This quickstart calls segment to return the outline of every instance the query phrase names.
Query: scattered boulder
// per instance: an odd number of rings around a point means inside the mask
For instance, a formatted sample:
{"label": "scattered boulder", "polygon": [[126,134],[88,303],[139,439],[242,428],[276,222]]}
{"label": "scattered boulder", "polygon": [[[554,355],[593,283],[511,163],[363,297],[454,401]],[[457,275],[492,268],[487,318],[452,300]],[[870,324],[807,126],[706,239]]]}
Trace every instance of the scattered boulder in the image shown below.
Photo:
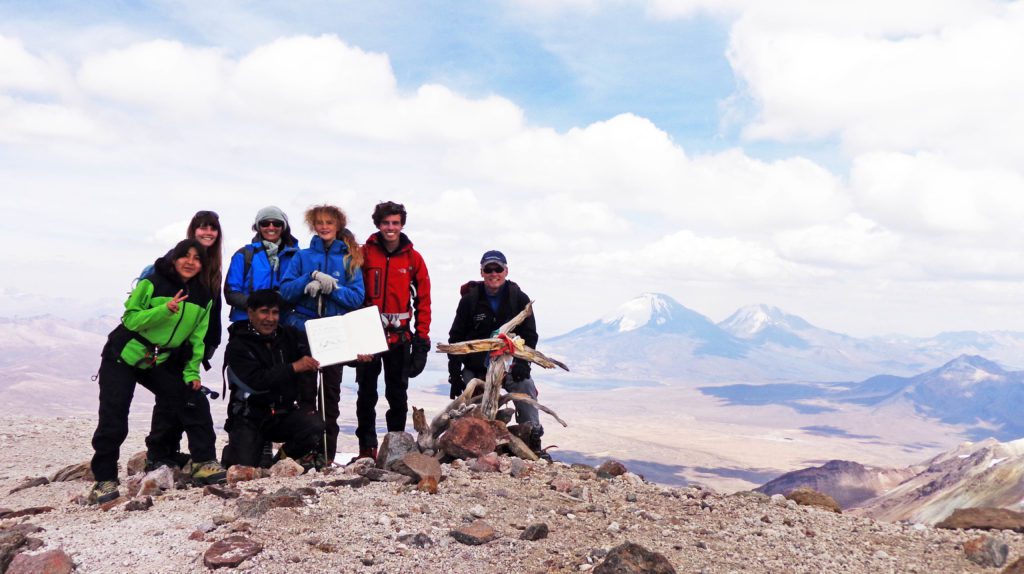
{"label": "scattered boulder", "polygon": [[354,489],[363,487],[370,483],[370,480],[364,476],[360,476],[350,479],[338,479],[330,481],[316,481],[310,484],[315,487],[349,487]]}
{"label": "scattered boulder", "polygon": [[549,486],[557,492],[566,493],[570,492],[573,488],[574,485],[572,480],[563,476],[557,476],[549,482]]}
{"label": "scattered boulder", "polygon": [[440,479],[441,475],[441,468],[438,460],[433,457],[422,454],[418,452],[410,452],[392,464],[392,470],[401,474],[409,476],[418,481],[422,481],[424,478],[431,477],[436,481]]}
{"label": "scattered boulder", "polygon": [[532,471],[533,467],[530,463],[519,458],[512,458],[510,462],[509,471],[510,475],[515,478],[523,478],[529,475]]}
{"label": "scattered boulder", "polygon": [[62,482],[76,480],[81,480],[94,481],[94,477],[91,470],[91,465],[89,461],[70,465],[57,471],[49,477],[50,482]]}
{"label": "scattered boulder", "polygon": [[7,570],[7,574],[69,574],[75,569],[75,565],[71,558],[61,548],[33,555],[23,553],[15,556]]}
{"label": "scattered boulder", "polygon": [[549,533],[549,526],[545,523],[536,523],[530,525],[521,533],[520,538],[521,540],[534,541],[546,538]]}
{"label": "scattered boulder", "polygon": [[488,421],[472,417],[463,417],[452,421],[448,429],[439,438],[439,447],[453,457],[467,459],[480,457],[495,450],[497,443],[493,427]]}
{"label": "scattered boulder", "polygon": [[265,476],[265,470],[253,467],[238,465],[232,465],[227,472],[226,479],[228,485],[233,485],[239,482],[254,480]]}
{"label": "scattered boulder", "polygon": [[201,541],[205,540],[205,533],[201,530],[194,530],[188,537],[189,540],[197,541]]}
{"label": "scattered boulder", "polygon": [[147,510],[153,506],[153,500],[151,496],[146,495],[130,500],[125,506],[125,511],[143,511]]}
{"label": "scattered boulder", "polygon": [[1012,530],[1018,532],[1024,532],[1024,513],[1013,511],[1008,509],[992,507],[977,507],[975,508],[963,508],[957,509],[947,518],[935,525],[936,528],[953,529],[1002,530]]}
{"label": "scattered boulder", "polygon": [[999,541],[989,536],[980,536],[967,541],[963,544],[963,548],[966,558],[972,562],[984,567],[998,567],[1003,566],[1006,562],[1009,550],[1007,544]]}
{"label": "scattered boulder", "polygon": [[596,470],[596,473],[599,478],[613,478],[624,474],[628,471],[624,464],[615,460],[607,460],[600,465]]}
{"label": "scattered boulder", "polygon": [[37,477],[33,478],[29,478],[23,481],[10,490],[8,494],[13,494],[20,491],[38,486],[46,485],[50,482],[48,478],[44,477]]}
{"label": "scattered boulder", "polygon": [[594,574],[675,574],[676,570],[663,555],[649,550],[635,543],[626,542],[610,550],[604,560],[593,569]]}
{"label": "scattered boulder", "polygon": [[224,485],[206,485],[203,490],[203,495],[212,495],[224,499],[232,499],[240,497],[240,493],[237,489]]}
{"label": "scattered boulder", "polygon": [[137,496],[145,496],[158,495],[174,488],[174,473],[168,466],[162,466],[144,475]]}
{"label": "scattered boulder", "polygon": [[305,506],[302,496],[294,490],[286,488],[282,488],[271,494],[261,495],[251,499],[240,498],[237,503],[239,516],[251,518],[261,516],[273,508],[292,508]]}
{"label": "scattered boulder", "polygon": [[497,534],[492,526],[481,520],[477,520],[472,523],[451,531],[450,535],[461,543],[469,545],[481,545],[497,538]]}
{"label": "scattered boulder", "polygon": [[143,450],[136,453],[129,458],[126,464],[126,472],[128,476],[145,473],[147,458],[147,451]]}
{"label": "scattered boulder", "polygon": [[293,477],[302,475],[306,470],[297,462],[290,458],[285,458],[275,463],[269,470],[269,475],[276,478],[283,477]]}
{"label": "scattered boulder", "polygon": [[10,511],[0,515],[0,518],[7,519],[11,519],[26,516],[31,516],[45,513],[53,511],[54,507],[45,506],[40,507],[32,507],[14,511]]}
{"label": "scattered boulder", "polygon": [[238,567],[243,561],[260,553],[263,549],[262,545],[245,536],[233,535],[214,543],[204,554],[204,565],[212,569],[224,567]]}
{"label": "scattered boulder", "polygon": [[422,532],[419,532],[414,535],[410,534],[399,535],[397,539],[400,543],[419,548],[424,548],[432,546],[434,542],[428,535]]}
{"label": "scattered boulder", "polygon": [[5,572],[12,559],[18,551],[26,542],[26,537],[23,533],[11,531],[0,531],[0,572]]}
{"label": "scattered boulder", "polygon": [[500,458],[496,453],[491,452],[473,460],[469,465],[469,470],[476,472],[500,472]]}
{"label": "scattered boulder", "polygon": [[826,494],[821,493],[808,488],[800,488],[787,493],[786,498],[795,502],[799,505],[816,507],[837,513],[842,513],[841,507],[833,498]]}
{"label": "scattered boulder", "polygon": [[362,469],[358,474],[372,481],[385,482],[403,484],[409,484],[415,481],[411,477],[399,473],[373,467]]}
{"label": "scattered boulder", "polygon": [[424,478],[417,484],[416,489],[423,492],[430,494],[437,494],[438,490],[438,480],[434,477],[430,476]]}
{"label": "scattered boulder", "polygon": [[384,437],[381,443],[376,461],[376,466],[381,469],[392,471],[398,471],[394,467],[395,464],[402,460],[405,455],[419,452],[415,439],[411,434],[404,432],[388,432]]}

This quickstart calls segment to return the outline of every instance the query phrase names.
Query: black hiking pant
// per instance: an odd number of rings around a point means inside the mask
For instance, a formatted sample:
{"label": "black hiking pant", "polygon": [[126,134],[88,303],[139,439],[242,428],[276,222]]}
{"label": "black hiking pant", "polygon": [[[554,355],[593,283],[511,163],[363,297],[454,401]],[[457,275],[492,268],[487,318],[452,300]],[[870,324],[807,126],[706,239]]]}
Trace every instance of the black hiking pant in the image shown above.
{"label": "black hiking pant", "polygon": [[339,406],[340,402],[342,374],[342,364],[328,366],[320,369],[323,388],[323,403],[318,402],[318,409],[323,414],[325,430],[325,444],[328,463],[332,463],[336,454],[339,431],[338,419],[340,414]]}
{"label": "black hiking pant", "polygon": [[261,409],[254,409],[245,414],[232,414],[225,426],[229,429],[229,442],[223,449],[222,464],[226,469],[232,465],[259,466],[263,453],[263,447],[266,442],[284,443],[282,447],[287,456],[295,460],[313,452],[322,451],[322,440],[324,425],[317,414],[295,409],[284,412],[272,413],[268,407]]}
{"label": "black hiking pant", "polygon": [[[141,384],[156,396],[150,435],[147,439],[147,457],[153,460],[167,460],[173,452],[166,445],[176,445],[182,429],[187,433],[192,461],[205,461],[215,459],[215,438],[209,404],[204,395],[186,386],[182,380],[180,364],[170,360],[148,369],[140,369],[127,365],[118,358],[104,356],[98,373],[99,396],[98,423],[92,439],[94,453],[90,466],[97,481],[117,481],[120,448],[128,434],[128,419],[136,385]],[[192,407],[185,405],[190,400]]]}
{"label": "black hiking pant", "polygon": [[162,379],[154,385],[155,403],[151,423],[150,434],[146,437],[147,459],[154,461],[163,461],[172,459],[177,450],[183,429],[188,441],[188,448],[193,463],[198,463],[216,460],[215,444],[216,440],[209,401],[201,391],[196,391],[182,381],[181,370],[176,370],[174,378],[166,380]]}
{"label": "black hiking pant", "polygon": [[388,351],[375,355],[372,361],[365,363],[357,363],[356,374],[358,388],[356,405],[357,427],[355,432],[360,448],[375,448],[379,445],[376,429],[376,405],[378,401],[378,376],[384,370],[385,396],[389,406],[385,416],[388,432],[401,432],[405,430],[408,410],[408,369],[409,346],[407,342],[399,342],[389,346]]}

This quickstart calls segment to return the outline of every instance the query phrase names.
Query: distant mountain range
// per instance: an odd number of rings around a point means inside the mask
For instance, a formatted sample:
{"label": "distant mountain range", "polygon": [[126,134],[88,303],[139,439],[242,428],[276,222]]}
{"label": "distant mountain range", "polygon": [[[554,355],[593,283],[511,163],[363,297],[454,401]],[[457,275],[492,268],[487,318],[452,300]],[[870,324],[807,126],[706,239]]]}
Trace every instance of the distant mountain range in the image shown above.
{"label": "distant mountain range", "polygon": [[956,508],[979,507],[1002,507],[1021,512],[1024,495],[1024,439],[1001,443],[993,438],[974,443],[966,443],[914,466],[898,469],[867,467],[851,461],[831,461],[822,466],[798,470],[782,475],[755,490],[768,494],[786,493],[799,487],[806,486],[830,495],[844,507],[844,512],[889,521],[907,520],[918,523],[935,524],[950,515]]}
{"label": "distant mountain range", "polygon": [[931,338],[889,337],[858,338],[820,328],[797,316],[767,305],[746,305],[719,324],[663,294],[645,293],[601,318],[565,334],[541,341],[545,351],[567,360],[574,372],[593,377],[610,376],[651,380],[685,380],[701,382],[724,382],[733,381],[768,382],[851,381],[881,374],[910,376],[962,355],[979,355],[1010,365],[1020,364],[1024,355],[1024,332],[969,332],[943,333]]}

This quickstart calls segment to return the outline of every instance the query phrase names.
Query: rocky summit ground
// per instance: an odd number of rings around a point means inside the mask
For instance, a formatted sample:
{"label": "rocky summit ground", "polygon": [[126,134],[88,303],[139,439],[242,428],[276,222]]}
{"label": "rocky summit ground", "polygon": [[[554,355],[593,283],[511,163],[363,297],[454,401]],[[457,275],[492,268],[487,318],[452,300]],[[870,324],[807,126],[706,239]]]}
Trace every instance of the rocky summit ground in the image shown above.
{"label": "rocky summit ground", "polygon": [[[887,523],[843,515],[753,493],[721,494],[695,486],[672,488],[647,483],[632,473],[601,479],[592,467],[540,462],[516,466],[514,477],[507,459],[496,472],[475,471],[464,461],[442,465],[443,478],[435,495],[387,482],[358,482],[346,469],[286,478],[265,478],[235,484],[240,498],[224,499],[195,487],[154,496],[152,507],[136,511],[121,503],[106,510],[76,502],[90,485],[84,481],[54,482],[7,493],[30,478],[47,476],[66,465],[86,460],[93,422],[86,418],[54,419],[7,417],[0,419],[0,507],[12,511],[50,507],[38,514],[0,519],[0,530],[28,532],[38,525],[29,555],[61,548],[76,563],[76,572],[203,572],[210,547],[224,540],[248,540],[261,550],[225,572],[449,572],[600,572],[607,552],[627,541],[662,555],[677,572],[871,572],[999,572],[968,560],[964,548],[984,534],[989,545],[1007,545],[1009,563],[1024,555],[1024,536],[1011,532],[948,531],[919,525]],[[129,454],[141,449],[141,433],[134,432],[124,452]],[[539,539],[522,540],[525,531]]]}

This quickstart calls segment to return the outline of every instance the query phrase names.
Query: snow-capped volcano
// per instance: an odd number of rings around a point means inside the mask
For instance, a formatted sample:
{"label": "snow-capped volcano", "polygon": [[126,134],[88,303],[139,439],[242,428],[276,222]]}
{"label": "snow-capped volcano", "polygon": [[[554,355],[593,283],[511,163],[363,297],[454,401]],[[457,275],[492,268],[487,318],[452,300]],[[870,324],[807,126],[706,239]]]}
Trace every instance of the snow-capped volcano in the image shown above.
{"label": "snow-capped volcano", "polygon": [[718,325],[718,326],[737,337],[745,339],[753,339],[766,332],[773,330],[795,331],[814,328],[811,324],[797,316],[788,314],[777,307],[761,304],[743,306]]}
{"label": "snow-capped volcano", "polygon": [[[601,318],[597,323],[619,332],[633,331],[644,327],[662,330],[674,330],[688,325],[692,327],[710,325],[711,321],[705,317],[683,306],[667,295],[656,293],[645,293],[626,302],[610,313]],[[683,329],[688,331],[693,329]]]}

